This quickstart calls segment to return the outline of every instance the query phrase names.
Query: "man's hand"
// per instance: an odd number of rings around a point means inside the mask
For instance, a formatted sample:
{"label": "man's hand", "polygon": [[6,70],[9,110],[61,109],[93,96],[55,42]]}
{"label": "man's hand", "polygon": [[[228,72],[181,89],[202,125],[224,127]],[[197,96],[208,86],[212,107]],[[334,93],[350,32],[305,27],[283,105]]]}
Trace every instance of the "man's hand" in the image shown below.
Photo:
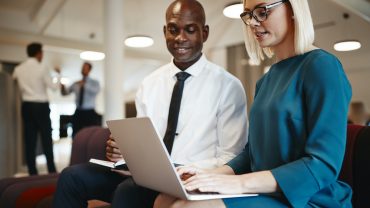
{"label": "man's hand", "polygon": [[85,80],[81,80],[76,83],[80,86],[86,85],[85,84],[86,81]]}
{"label": "man's hand", "polygon": [[60,66],[59,68],[58,66],[54,68],[54,71],[59,74],[61,73],[61,71]]}
{"label": "man's hand", "polygon": [[111,161],[116,162],[123,159],[123,157],[120,152],[114,138],[110,134],[109,138],[106,143],[106,155],[107,159]]}

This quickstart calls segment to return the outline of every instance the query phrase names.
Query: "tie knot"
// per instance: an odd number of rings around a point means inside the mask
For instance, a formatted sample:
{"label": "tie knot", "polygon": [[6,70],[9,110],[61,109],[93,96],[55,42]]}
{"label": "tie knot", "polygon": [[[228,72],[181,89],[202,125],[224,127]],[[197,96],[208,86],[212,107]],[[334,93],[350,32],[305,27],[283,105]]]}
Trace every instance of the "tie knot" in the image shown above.
{"label": "tie knot", "polygon": [[191,75],[189,73],[185,72],[180,72],[176,74],[177,80],[180,81],[184,81]]}

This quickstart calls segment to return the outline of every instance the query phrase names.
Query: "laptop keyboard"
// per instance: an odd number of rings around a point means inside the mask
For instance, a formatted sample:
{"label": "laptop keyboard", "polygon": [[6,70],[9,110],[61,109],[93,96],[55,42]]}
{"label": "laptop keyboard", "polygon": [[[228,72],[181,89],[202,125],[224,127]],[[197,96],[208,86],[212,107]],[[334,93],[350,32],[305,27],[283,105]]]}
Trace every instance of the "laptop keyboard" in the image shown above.
{"label": "laptop keyboard", "polygon": [[220,194],[217,192],[202,192],[198,190],[193,190],[195,191],[187,191],[188,194],[193,195],[211,195]]}

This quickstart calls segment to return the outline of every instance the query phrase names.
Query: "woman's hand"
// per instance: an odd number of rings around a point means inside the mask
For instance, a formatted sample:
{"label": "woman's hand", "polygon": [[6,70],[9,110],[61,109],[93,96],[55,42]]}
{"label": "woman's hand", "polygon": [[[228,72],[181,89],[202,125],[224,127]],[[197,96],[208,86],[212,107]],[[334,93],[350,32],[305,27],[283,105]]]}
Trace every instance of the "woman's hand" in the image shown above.
{"label": "woman's hand", "polygon": [[123,159],[123,157],[120,152],[114,138],[110,134],[109,138],[106,143],[106,155],[107,159],[113,162],[116,162]]}
{"label": "woman's hand", "polygon": [[208,169],[202,169],[192,166],[183,166],[177,168],[177,172],[180,176],[180,178],[185,182],[183,182],[185,186],[186,190],[191,191],[210,192],[214,192],[227,194],[231,194],[242,193],[240,182],[237,176],[233,175],[226,175],[218,173],[214,173],[212,169],[206,170]]}
{"label": "woman's hand", "polygon": [[270,193],[274,192],[279,191],[278,185],[275,179],[270,171],[262,171],[241,175],[229,175],[210,173],[200,173],[196,174],[184,181],[185,188],[189,191],[193,191],[198,190],[202,192],[215,192],[223,194],[231,194],[254,193]]}
{"label": "woman's hand", "polygon": [[189,178],[194,175],[204,173],[207,171],[203,169],[202,169],[192,166],[179,166],[181,167],[177,167],[177,172],[183,182]]}
{"label": "woman's hand", "polygon": [[185,181],[184,184],[187,191],[213,192],[224,194],[238,194],[245,193],[243,186],[243,178],[239,175],[228,175],[209,173],[201,173],[192,176]]}

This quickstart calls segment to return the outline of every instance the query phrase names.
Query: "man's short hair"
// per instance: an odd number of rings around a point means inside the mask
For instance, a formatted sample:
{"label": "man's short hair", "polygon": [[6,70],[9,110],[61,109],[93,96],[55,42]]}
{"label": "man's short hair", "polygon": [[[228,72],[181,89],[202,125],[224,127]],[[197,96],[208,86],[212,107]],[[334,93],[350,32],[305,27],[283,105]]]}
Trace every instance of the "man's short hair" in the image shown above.
{"label": "man's short hair", "polygon": [[92,64],[89,62],[84,62],[84,64],[88,65],[90,70],[92,69]]}
{"label": "man's short hair", "polygon": [[34,57],[40,52],[42,52],[42,45],[41,43],[33,42],[34,43],[30,43],[27,47],[27,55],[30,57]]}

